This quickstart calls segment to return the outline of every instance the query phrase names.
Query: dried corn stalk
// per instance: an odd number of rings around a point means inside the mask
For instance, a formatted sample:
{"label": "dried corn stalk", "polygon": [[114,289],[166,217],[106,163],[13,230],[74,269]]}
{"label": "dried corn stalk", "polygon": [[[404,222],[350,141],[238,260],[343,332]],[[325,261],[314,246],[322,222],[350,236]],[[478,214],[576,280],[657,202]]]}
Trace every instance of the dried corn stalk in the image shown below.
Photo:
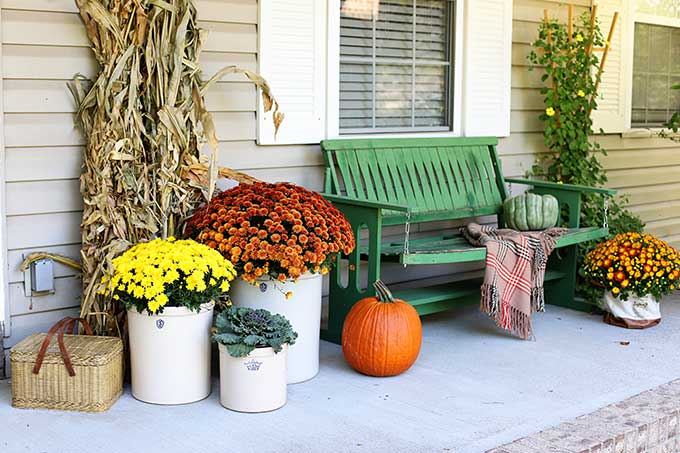
{"label": "dried corn stalk", "polygon": [[[204,31],[197,27],[194,0],[75,0],[101,69],[89,91],[85,90],[82,77],[78,75],[70,88],[78,104],[77,121],[87,138],[80,184],[84,202],[82,233],[83,300],[81,309],[82,315],[96,315],[91,319],[98,333],[114,332],[115,319],[101,314],[117,311],[111,301],[97,294],[101,277],[111,269],[111,260],[134,243],[175,234],[186,217],[201,203],[212,196],[218,175],[249,183],[253,178],[233,170],[217,167],[217,139],[212,118],[205,108],[203,96],[209,87],[227,73],[243,73],[261,89],[266,110],[274,109],[273,119],[277,129],[283,118],[265,80],[255,73],[232,66],[225,68],[205,83],[200,78],[199,60]],[[207,142],[213,150],[209,160],[201,156],[200,149]],[[123,314],[117,313],[120,322]]]}

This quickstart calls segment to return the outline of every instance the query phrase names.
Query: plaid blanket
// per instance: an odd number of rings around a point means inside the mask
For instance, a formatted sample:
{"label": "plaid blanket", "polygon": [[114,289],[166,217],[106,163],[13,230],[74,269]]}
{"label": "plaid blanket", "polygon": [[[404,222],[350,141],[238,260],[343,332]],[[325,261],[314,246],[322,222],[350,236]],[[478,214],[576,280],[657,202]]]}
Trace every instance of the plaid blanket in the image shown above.
{"label": "plaid blanket", "polygon": [[555,246],[557,239],[568,231],[563,228],[552,228],[544,231],[530,232],[523,232],[507,229],[501,229],[491,226],[480,226],[474,222],[461,229],[461,233],[473,245],[487,247],[485,276],[481,290],[481,310],[486,313],[502,328],[523,339],[532,339],[531,313],[544,311],[544,279],[548,258]]}

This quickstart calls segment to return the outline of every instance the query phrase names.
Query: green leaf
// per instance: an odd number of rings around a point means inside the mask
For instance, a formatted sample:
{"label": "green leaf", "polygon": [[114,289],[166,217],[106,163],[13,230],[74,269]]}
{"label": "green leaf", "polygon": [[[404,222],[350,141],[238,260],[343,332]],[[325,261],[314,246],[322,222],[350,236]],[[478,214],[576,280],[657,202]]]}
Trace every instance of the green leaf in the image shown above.
{"label": "green leaf", "polygon": [[226,345],[239,343],[241,340],[241,336],[231,333],[224,333],[220,334],[213,334],[213,341]]}
{"label": "green leaf", "polygon": [[241,343],[236,344],[230,344],[225,346],[227,350],[232,357],[245,357],[256,348],[255,347],[246,345]]}
{"label": "green leaf", "polygon": [[252,335],[247,335],[244,339],[243,337],[243,341],[246,345],[253,346],[263,346],[267,344],[266,342],[266,338],[262,336],[258,335],[250,334]]}

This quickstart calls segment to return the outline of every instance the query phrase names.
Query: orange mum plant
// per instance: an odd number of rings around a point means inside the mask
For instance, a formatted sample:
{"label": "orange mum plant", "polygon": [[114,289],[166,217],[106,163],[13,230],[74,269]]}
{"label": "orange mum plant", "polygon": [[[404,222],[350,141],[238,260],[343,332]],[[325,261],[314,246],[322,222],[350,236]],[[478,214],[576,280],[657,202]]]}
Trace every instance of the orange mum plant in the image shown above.
{"label": "orange mum plant", "polygon": [[622,300],[626,300],[631,295],[641,297],[650,294],[658,300],[664,295],[669,293],[677,288],[680,275],[680,253],[665,242],[649,234],[633,233],[624,233],[616,236],[612,239],[601,243],[587,255],[585,266],[585,275],[604,287]]}
{"label": "orange mum plant", "polygon": [[251,283],[263,276],[269,276],[282,282],[289,279],[296,280],[307,272],[326,274],[340,253],[350,254],[355,246],[355,239],[350,225],[345,216],[319,194],[289,183],[271,183],[259,182],[254,184],[241,184],[216,196],[206,205],[198,210],[187,223],[186,234],[196,240],[218,250],[231,261],[245,280]]}

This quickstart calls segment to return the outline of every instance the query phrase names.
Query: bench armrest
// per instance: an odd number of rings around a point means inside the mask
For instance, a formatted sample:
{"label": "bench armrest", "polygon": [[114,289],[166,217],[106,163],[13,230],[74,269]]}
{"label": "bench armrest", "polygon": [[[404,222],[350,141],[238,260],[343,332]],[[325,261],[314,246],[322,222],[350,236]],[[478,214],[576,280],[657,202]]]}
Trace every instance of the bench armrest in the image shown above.
{"label": "bench armrest", "polygon": [[320,193],[324,198],[332,203],[345,204],[360,207],[376,209],[380,209],[407,212],[411,212],[411,208],[407,206],[397,204],[374,201],[362,200],[350,197]]}
{"label": "bench armrest", "polygon": [[[367,265],[368,276],[369,282],[378,280],[380,276],[380,267],[382,236],[382,224],[383,210],[391,210],[409,213],[412,208],[402,205],[363,200],[342,196],[320,193],[323,197],[332,203],[346,216],[356,236],[357,245],[347,258],[350,264],[347,288],[353,288],[361,294],[361,271],[363,264]],[[368,263],[362,263],[359,236],[363,230],[367,230],[364,239],[368,244]],[[340,281],[340,275],[337,271],[340,258],[338,255],[336,266],[331,274],[331,278],[337,279],[337,285],[345,287]]]}
{"label": "bench armrest", "polygon": [[543,188],[576,192],[587,193],[598,193],[611,196],[616,194],[617,190],[613,189],[589,187],[589,186],[566,184],[550,182],[516,178],[505,178],[506,182],[533,186],[539,188]]}

